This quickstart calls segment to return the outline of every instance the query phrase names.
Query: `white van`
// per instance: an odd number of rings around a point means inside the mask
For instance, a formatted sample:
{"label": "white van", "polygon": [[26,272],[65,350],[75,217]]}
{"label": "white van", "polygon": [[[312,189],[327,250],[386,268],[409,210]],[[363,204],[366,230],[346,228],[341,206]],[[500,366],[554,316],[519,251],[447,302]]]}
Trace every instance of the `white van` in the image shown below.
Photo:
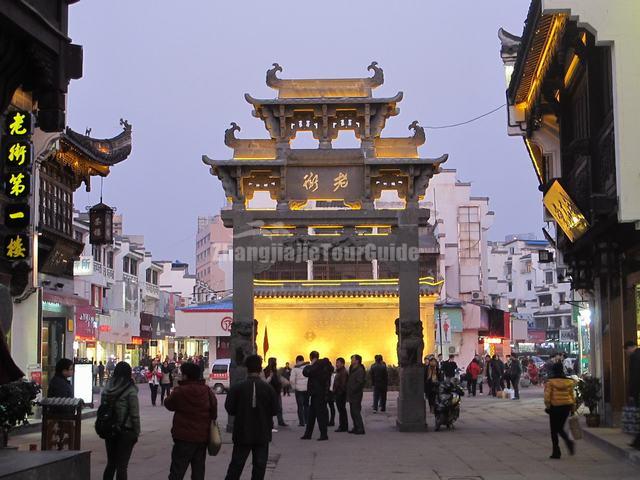
{"label": "white van", "polygon": [[216,394],[221,394],[227,391],[230,387],[230,366],[231,360],[222,358],[214,360],[207,383],[211,388],[213,388]]}

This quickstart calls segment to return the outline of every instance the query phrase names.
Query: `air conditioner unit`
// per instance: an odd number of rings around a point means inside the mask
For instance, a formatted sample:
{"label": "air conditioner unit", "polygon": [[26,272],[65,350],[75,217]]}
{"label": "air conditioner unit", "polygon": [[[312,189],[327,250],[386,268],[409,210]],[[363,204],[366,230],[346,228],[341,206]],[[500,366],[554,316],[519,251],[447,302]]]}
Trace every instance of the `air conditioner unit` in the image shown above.
{"label": "air conditioner unit", "polygon": [[454,346],[449,346],[448,349],[449,354],[457,354],[457,348]]}
{"label": "air conditioner unit", "polygon": [[482,292],[478,291],[473,291],[471,294],[472,300],[482,300],[483,298]]}

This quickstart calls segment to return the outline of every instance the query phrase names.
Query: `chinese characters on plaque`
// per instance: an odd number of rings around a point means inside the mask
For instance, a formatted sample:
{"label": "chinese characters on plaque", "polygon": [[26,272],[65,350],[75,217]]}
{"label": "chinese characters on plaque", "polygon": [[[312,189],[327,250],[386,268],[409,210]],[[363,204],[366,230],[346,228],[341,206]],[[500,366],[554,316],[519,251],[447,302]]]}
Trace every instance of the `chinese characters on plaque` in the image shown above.
{"label": "chinese characters on plaque", "polygon": [[331,166],[299,167],[288,167],[287,176],[287,196],[294,200],[320,199],[325,200],[350,200],[360,198],[363,194],[364,177],[363,170],[360,166]]}
{"label": "chinese characters on plaque", "polygon": [[543,201],[544,205],[551,214],[559,226],[572,243],[579,238],[589,229],[589,225],[585,217],[576,204],[558,181],[555,180],[545,194]]}
{"label": "chinese characters on plaque", "polygon": [[9,232],[2,240],[2,255],[10,260],[25,260],[29,258],[29,249],[30,241],[28,233],[30,222],[30,215],[29,198],[31,191],[32,146],[31,139],[33,123],[31,113],[24,111],[9,111],[6,116],[0,140],[1,161],[0,165],[5,194],[10,201],[6,206],[3,221]]}

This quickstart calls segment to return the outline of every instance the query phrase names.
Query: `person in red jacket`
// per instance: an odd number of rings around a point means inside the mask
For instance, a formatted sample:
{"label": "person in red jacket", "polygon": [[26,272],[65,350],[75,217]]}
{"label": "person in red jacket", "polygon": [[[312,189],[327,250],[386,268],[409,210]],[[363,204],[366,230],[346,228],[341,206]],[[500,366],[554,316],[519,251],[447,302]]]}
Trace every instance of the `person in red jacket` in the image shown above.
{"label": "person in red jacket", "polygon": [[474,358],[469,364],[466,371],[468,378],[468,387],[469,393],[475,397],[476,395],[476,389],[477,385],[478,377],[482,370],[479,363],[478,359]]}
{"label": "person in red jacket", "polygon": [[217,401],[214,393],[201,378],[201,371],[198,365],[186,361],[180,367],[183,379],[164,401],[164,406],[170,411],[175,412],[171,432],[174,442],[171,457],[169,480],[182,480],[189,465],[191,465],[192,480],[205,480],[205,460],[211,422],[217,419]]}

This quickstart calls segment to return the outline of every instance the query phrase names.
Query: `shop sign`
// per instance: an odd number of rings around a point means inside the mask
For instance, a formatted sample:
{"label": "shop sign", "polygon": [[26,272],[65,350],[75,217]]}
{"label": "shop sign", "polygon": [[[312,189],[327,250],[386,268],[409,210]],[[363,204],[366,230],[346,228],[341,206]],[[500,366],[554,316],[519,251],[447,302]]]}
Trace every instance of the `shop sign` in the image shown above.
{"label": "shop sign", "polygon": [[4,185],[4,192],[9,201],[4,210],[3,222],[8,232],[2,240],[2,255],[10,261],[21,261],[30,259],[30,239],[28,233],[28,228],[30,224],[30,212],[29,205],[31,181],[32,155],[32,144],[31,140],[33,123],[31,113],[27,111],[11,111],[6,114],[6,120],[1,132],[0,145],[0,176]]}
{"label": "shop sign", "polygon": [[589,229],[589,225],[585,217],[573,200],[558,181],[555,179],[550,187],[544,195],[543,202],[545,206],[570,241],[574,242],[582,236]]}
{"label": "shop sign", "polygon": [[136,349],[136,345],[133,343],[127,343],[126,345],[126,349],[129,350],[134,350]]}
{"label": "shop sign", "polygon": [[576,342],[578,341],[577,336],[577,329],[569,328],[571,329],[560,329],[559,332],[559,341],[562,342]]}
{"label": "shop sign", "polygon": [[545,342],[546,340],[546,330],[532,329],[528,329],[528,339],[530,342],[540,344]]}
{"label": "shop sign", "polygon": [[96,332],[95,326],[96,320],[95,308],[92,306],[75,306],[75,328],[76,338],[94,340]]}
{"label": "shop sign", "polygon": [[135,346],[139,346],[143,344],[143,340],[142,337],[131,336],[131,344]]}
{"label": "shop sign", "polygon": [[[463,332],[462,310],[458,308],[440,308],[436,310],[435,325],[435,333],[436,343],[450,343],[452,333],[457,332]],[[441,334],[442,336],[442,342],[441,339]]]}
{"label": "shop sign", "polygon": [[79,261],[74,261],[73,272],[74,276],[86,276],[94,274],[93,256],[81,256]]}
{"label": "shop sign", "polygon": [[220,323],[222,330],[226,332],[230,332],[231,330],[232,325],[233,321],[232,317],[228,316],[224,316],[226,317],[223,317]]}
{"label": "shop sign", "polygon": [[111,331],[112,329],[110,325],[100,325],[98,328],[99,332],[101,332],[106,333]]}

